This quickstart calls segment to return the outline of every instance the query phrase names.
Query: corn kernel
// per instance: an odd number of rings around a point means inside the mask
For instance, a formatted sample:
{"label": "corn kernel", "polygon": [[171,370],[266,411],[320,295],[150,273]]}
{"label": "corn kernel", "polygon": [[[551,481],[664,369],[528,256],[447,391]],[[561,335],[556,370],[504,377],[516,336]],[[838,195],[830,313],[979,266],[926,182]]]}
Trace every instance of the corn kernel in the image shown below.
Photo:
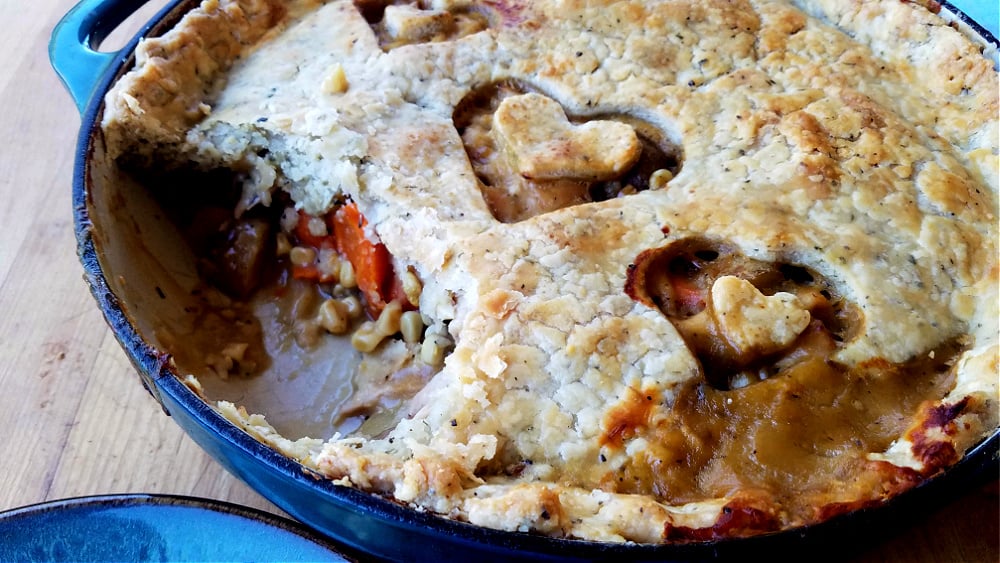
{"label": "corn kernel", "polygon": [[328,299],[319,307],[318,320],[321,326],[327,331],[333,334],[343,334],[347,332],[350,327],[349,319],[345,305],[337,299]]}
{"label": "corn kernel", "polygon": [[666,169],[658,169],[651,174],[649,181],[650,189],[654,190],[663,188],[672,180],[674,176],[672,172]]}
{"label": "corn kernel", "polygon": [[340,300],[344,307],[349,318],[354,319],[358,319],[363,315],[364,311],[363,305],[358,297],[354,295],[350,295]]}
{"label": "corn kernel", "polygon": [[339,276],[339,283],[344,287],[349,289],[357,287],[357,283],[353,266],[349,260],[341,261]]}
{"label": "corn kernel", "polygon": [[328,232],[326,224],[321,218],[311,217],[306,224],[309,234],[315,237],[322,237],[327,236]]}
{"label": "corn kernel", "polygon": [[418,306],[421,293],[422,293],[422,283],[413,271],[407,269],[401,277],[402,287],[407,299],[411,305]]}
{"label": "corn kernel", "polygon": [[448,342],[444,337],[434,334],[426,336],[421,346],[420,355],[421,361],[428,365],[436,366],[442,364],[446,347]]}
{"label": "corn kernel", "polygon": [[397,302],[393,301],[386,305],[380,314],[376,322],[376,328],[382,335],[387,336],[394,334],[400,330],[400,321],[402,314],[402,310],[401,305]]}
{"label": "corn kernel", "polygon": [[352,346],[356,349],[362,352],[367,353],[374,351],[386,336],[382,334],[376,329],[376,324],[371,321],[366,321],[352,334],[351,339]]}
{"label": "corn kernel", "polygon": [[323,277],[323,281],[327,283],[339,281],[338,280],[342,264],[338,253],[332,248],[323,248],[319,250],[318,263],[318,268]]}
{"label": "corn kernel", "polygon": [[293,265],[301,267],[312,265],[316,259],[316,253],[313,248],[295,246],[289,252],[289,259]]}
{"label": "corn kernel", "polygon": [[343,93],[347,91],[349,86],[343,66],[338,63],[331,68],[330,72],[324,80],[322,84],[322,89],[324,93],[333,94]]}
{"label": "corn kernel", "polygon": [[408,343],[414,343],[419,342],[423,334],[424,324],[422,319],[419,313],[415,311],[408,311],[401,314],[399,322],[403,340]]}

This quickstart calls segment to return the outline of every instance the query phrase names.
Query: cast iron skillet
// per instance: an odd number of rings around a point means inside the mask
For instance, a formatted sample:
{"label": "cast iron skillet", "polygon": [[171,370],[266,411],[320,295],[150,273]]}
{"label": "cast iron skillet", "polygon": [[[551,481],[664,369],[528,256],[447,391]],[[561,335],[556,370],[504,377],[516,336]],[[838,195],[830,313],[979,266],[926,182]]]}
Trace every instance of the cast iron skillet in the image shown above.
{"label": "cast iron skillet", "polygon": [[[166,356],[155,348],[134,317],[137,307],[122,296],[113,276],[105,274],[113,237],[94,228],[99,214],[106,214],[106,197],[99,193],[107,173],[94,158],[104,150],[99,128],[105,92],[131,66],[133,51],[142,37],[162,34],[199,3],[195,0],[174,0],[120,51],[105,54],[95,51],[102,40],[146,0],[83,0],[54,28],[49,57],[82,114],[82,124],[78,140],[73,180],[75,229],[86,280],[112,330],[138,372],[146,389],[194,440],[228,470],[295,518],[355,549],[386,559],[439,561],[461,553],[461,558],[485,562],[524,559],[552,561],[599,560],[655,560],[692,561],[755,557],[808,559],[842,558],[897,530],[963,491],[996,476],[1000,461],[1000,431],[996,431],[968,452],[960,463],[938,476],[876,508],[855,511],[814,526],[754,537],[705,543],[668,545],[612,544],[558,539],[482,528],[415,511],[386,499],[326,481],[235,427],[184,385],[168,367]],[[997,40],[971,20],[962,20],[993,46]],[[944,7],[962,18],[960,12],[944,2]]]}

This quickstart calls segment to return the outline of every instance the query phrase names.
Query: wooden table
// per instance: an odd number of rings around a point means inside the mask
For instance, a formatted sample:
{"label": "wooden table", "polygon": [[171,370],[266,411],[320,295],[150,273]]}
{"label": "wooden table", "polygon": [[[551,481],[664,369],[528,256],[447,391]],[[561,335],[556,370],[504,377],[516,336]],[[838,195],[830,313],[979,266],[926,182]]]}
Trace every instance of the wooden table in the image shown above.
{"label": "wooden table", "polygon": [[[6,33],[0,35],[0,106],[0,129],[5,139],[0,164],[0,222],[3,226],[0,261],[0,423],[4,436],[0,443],[0,510],[66,497],[125,492],[171,493],[221,499],[277,513],[281,511],[223,470],[193,443],[145,392],[86,289],[76,256],[71,209],[71,177],[79,115],[48,64],[46,47],[53,24],[73,5],[73,0],[35,0],[28,5],[12,0],[0,0],[7,16]],[[993,483],[976,489],[920,520],[915,526],[864,553],[859,562],[998,561],[998,488]],[[148,18],[153,8],[146,8],[137,19]]]}

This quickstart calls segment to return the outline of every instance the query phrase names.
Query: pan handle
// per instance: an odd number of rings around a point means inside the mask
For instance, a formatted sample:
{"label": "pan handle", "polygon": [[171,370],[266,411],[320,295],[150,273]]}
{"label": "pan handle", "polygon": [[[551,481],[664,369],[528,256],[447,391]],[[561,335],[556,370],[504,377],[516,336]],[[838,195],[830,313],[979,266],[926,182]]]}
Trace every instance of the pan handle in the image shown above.
{"label": "pan handle", "polygon": [[121,57],[126,49],[107,53],[97,51],[97,47],[109,34],[148,0],[82,0],[63,17],[53,30],[49,44],[49,56],[51,64],[69,92],[81,114],[86,108],[100,80],[112,65]]}

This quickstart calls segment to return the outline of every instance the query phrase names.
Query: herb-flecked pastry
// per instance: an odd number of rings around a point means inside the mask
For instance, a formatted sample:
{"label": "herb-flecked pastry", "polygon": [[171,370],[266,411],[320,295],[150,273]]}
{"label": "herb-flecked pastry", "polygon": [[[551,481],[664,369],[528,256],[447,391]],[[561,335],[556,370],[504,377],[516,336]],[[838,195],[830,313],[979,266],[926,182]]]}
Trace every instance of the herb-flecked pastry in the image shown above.
{"label": "herb-flecked pastry", "polygon": [[[108,93],[102,128],[111,155],[138,176],[182,179],[156,189],[173,200],[206,279],[231,311],[201,325],[215,337],[167,351],[198,379],[248,377],[274,363],[281,350],[308,350],[332,339],[349,342],[360,358],[336,407],[328,436],[283,436],[264,419],[218,396],[213,404],[236,424],[327,478],[457,520],[492,528],[602,541],[679,542],[754,535],[806,525],[887,500],[948,468],[998,426],[998,73],[983,49],[924,5],[897,1],[787,0],[546,1],[206,0],[167,34],[140,43],[135,67]],[[284,349],[264,345],[271,333],[285,335]],[[255,321],[267,306],[280,322]]]}

